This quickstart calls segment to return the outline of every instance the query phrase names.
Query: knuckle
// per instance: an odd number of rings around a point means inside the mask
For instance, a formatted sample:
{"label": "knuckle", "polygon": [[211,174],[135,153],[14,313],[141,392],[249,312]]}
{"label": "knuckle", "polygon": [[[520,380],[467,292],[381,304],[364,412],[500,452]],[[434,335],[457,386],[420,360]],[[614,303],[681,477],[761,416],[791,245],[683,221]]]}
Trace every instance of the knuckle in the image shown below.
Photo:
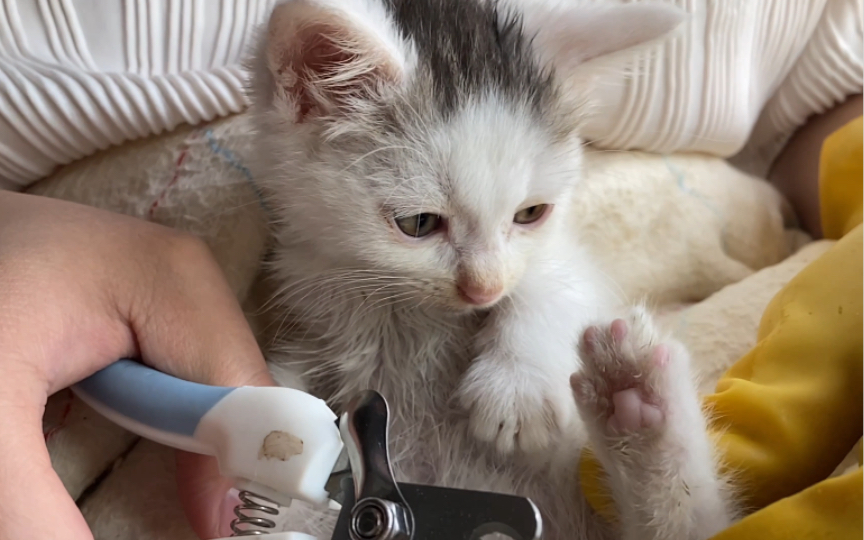
{"label": "knuckle", "polygon": [[[163,309],[170,305],[172,310],[178,310],[189,298],[190,293],[196,289],[195,285],[206,275],[209,268],[209,249],[201,239],[189,233],[163,227],[151,229],[142,250],[138,252],[136,258],[138,266],[126,278],[126,284],[122,290],[129,288],[136,291],[133,311],[139,314],[148,313],[154,309],[154,305],[159,305]],[[132,277],[133,283],[127,282]]]}
{"label": "knuckle", "polygon": [[171,230],[162,240],[165,249],[172,264],[179,268],[190,266],[199,266],[202,264],[209,264],[212,260],[212,254],[210,248],[204,240],[193,234],[181,231]]}
{"label": "knuckle", "polygon": [[161,280],[168,276],[172,276],[175,286],[181,288],[184,296],[194,298],[199,301],[211,302],[231,290],[222,269],[207,242],[198,236],[178,231],[169,234],[164,240],[162,255],[164,268],[167,272],[158,272]]}

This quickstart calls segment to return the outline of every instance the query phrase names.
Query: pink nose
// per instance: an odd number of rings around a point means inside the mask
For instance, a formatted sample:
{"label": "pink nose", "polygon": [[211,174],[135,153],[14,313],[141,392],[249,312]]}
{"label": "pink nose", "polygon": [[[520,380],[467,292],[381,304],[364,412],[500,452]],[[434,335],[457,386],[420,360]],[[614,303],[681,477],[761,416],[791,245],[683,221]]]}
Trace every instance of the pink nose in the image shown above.
{"label": "pink nose", "polygon": [[466,302],[471,304],[480,306],[493,303],[500,298],[502,291],[501,287],[491,289],[469,284],[458,286],[458,292],[461,298]]}

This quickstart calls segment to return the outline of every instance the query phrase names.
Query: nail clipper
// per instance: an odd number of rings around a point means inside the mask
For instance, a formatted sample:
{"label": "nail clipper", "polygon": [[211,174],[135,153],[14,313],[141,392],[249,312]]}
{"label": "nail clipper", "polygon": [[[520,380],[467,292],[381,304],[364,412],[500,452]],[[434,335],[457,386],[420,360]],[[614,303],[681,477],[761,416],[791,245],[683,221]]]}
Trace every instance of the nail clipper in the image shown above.
{"label": "nail clipper", "polygon": [[221,475],[233,479],[242,503],[235,511],[231,537],[255,536],[267,540],[317,540],[309,535],[295,532],[275,532],[276,522],[271,518],[295,499],[323,507],[341,508],[331,540],[476,540],[488,534],[501,533],[517,540],[540,540],[542,523],[539,511],[530,499],[510,495],[395,482],[388,451],[388,406],[383,396],[369,389],[354,397],[339,418],[322,400],[298,390],[278,387],[214,387],[177,379],[125,358],[73,386],[73,391],[100,414],[137,435],[174,448],[217,457]]}

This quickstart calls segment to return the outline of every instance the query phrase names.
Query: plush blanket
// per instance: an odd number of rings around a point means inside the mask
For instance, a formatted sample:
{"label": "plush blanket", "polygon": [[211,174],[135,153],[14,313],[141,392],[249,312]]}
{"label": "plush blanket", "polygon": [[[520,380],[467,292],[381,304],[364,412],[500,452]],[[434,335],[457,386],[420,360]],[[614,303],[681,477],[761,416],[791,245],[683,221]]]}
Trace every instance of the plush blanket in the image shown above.
{"label": "plush blanket", "polygon": [[[754,344],[758,321],[770,298],[796,273],[826,249],[831,242],[808,243],[807,236],[786,227],[788,213],[780,196],[765,182],[737,171],[720,159],[696,155],[659,156],[632,152],[604,152],[587,150],[585,173],[576,206],[581,222],[575,233],[581,236],[619,286],[622,297],[636,300],[647,299],[660,313],[667,326],[691,348],[702,391],[710,391],[719,375]],[[205,126],[184,128],[163,136],[118,147],[63,168],[32,188],[31,192],[110,209],[199,234],[209,244],[240,301],[253,311],[255,307],[250,291],[258,273],[260,260],[267,248],[267,207],[259,196],[247,159],[249,144],[247,118],[240,114]],[[106,421],[65,390],[50,398],[44,421],[45,438],[55,467],[70,493],[77,499],[98,540],[178,540],[195,538],[182,519],[173,482],[173,457],[170,450],[138,438]]]}

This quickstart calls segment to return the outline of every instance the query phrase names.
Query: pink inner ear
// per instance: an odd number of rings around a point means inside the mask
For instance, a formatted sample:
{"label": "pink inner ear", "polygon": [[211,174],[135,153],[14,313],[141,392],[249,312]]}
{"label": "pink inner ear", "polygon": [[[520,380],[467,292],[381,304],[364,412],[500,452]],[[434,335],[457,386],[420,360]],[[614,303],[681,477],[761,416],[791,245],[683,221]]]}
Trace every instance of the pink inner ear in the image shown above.
{"label": "pink inner ear", "polygon": [[361,36],[346,35],[345,29],[331,24],[318,22],[305,25],[292,35],[271,34],[270,47],[270,68],[277,86],[277,93],[281,93],[296,109],[296,122],[301,123],[313,117],[333,113],[349,106],[353,99],[371,98],[378,82],[395,80],[398,72],[371,43],[364,41]]}
{"label": "pink inner ear", "polygon": [[[297,71],[296,86],[291,90],[297,98],[298,116],[298,123],[310,115],[326,113],[328,109],[342,105],[351,85],[348,81],[334,82],[339,80],[339,74],[349,69],[357,60],[356,55],[349,53],[335,44],[321,28],[311,28],[306,31],[308,38],[301,37],[301,47],[296,61]],[[353,81],[359,88],[360,81]]]}
{"label": "pink inner ear", "polygon": [[283,108],[293,109],[296,122],[303,122],[317,116],[345,113],[359,100],[374,98],[374,94],[382,89],[382,83],[394,83],[402,77],[400,64],[378,35],[354,24],[351,18],[334,9],[327,9],[310,0],[295,0],[275,6],[268,27],[266,62],[275,84],[275,98],[282,102]]}

